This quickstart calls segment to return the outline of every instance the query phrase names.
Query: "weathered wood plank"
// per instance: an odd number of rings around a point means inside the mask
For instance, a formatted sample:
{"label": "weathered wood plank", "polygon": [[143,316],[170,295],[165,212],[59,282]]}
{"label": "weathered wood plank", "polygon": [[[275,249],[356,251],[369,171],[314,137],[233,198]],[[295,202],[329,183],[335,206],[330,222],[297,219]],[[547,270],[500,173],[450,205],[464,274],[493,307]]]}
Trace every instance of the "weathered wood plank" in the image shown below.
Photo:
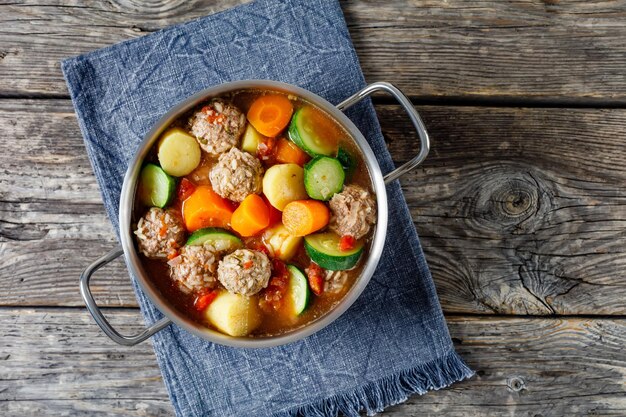
{"label": "weathered wood plank", "polygon": [[[382,79],[396,82],[410,94],[420,98],[521,99],[625,103],[626,97],[626,35],[625,2],[549,1],[530,0],[514,2],[486,1],[360,1],[352,0],[341,3],[367,79],[372,81]],[[60,59],[105,46],[240,4],[246,0],[222,0],[218,2],[184,1],[156,3],[119,0],[104,2],[88,2],[49,0],[36,0],[0,5],[0,79],[0,95],[67,94],[59,66]]]}
{"label": "weathered wood plank", "polygon": [[[626,283],[622,277],[626,262],[626,183],[625,110],[575,110],[421,106],[420,110],[433,138],[433,149],[425,165],[402,180],[405,192],[432,271],[445,312],[519,314],[626,314]],[[0,146],[11,151],[0,155],[0,285],[6,290],[0,300],[1,305],[82,305],[77,286],[79,273],[91,260],[115,246],[115,239],[100,203],[100,196],[67,100],[0,100]],[[122,262],[117,263],[96,278],[94,292],[104,306],[136,306]],[[379,111],[392,153],[401,161],[414,153],[414,140],[405,115],[395,106],[380,106]],[[37,117],[31,112],[34,105],[38,108]]]}
{"label": "weathered wood plank", "polygon": [[[454,107],[425,107],[420,109],[433,138],[432,152],[422,167],[408,174],[403,182],[406,197],[436,282],[440,298],[447,311],[510,314],[626,314],[626,288],[624,278],[626,258],[626,113],[622,110],[540,109]],[[384,107],[378,111],[393,155],[408,157],[414,153],[405,118],[395,107]]]}
{"label": "weathered wood plank", "polygon": [[[453,416],[484,415],[488,409],[490,415],[584,415],[588,414],[623,415],[626,411],[626,388],[623,383],[626,372],[626,355],[622,348],[626,342],[626,320],[479,318],[448,317],[449,326],[458,350],[479,374],[471,380],[457,384],[449,389],[413,397],[405,404],[393,408],[384,415],[397,416],[412,416],[442,413]],[[73,309],[0,309],[0,341],[0,413],[4,416],[34,415],[41,411],[56,415],[75,413],[116,416],[171,415],[172,411],[149,342],[133,348],[117,346],[103,335],[85,311]],[[137,322],[137,312],[130,310],[111,310],[107,313],[121,329],[129,332]]]}

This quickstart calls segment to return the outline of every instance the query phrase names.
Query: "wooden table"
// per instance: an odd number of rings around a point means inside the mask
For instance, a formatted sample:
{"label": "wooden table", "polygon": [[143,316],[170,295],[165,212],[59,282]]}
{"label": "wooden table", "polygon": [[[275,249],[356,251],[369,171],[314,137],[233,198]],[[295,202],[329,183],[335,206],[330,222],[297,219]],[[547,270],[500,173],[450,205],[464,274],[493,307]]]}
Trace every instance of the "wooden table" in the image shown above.
{"label": "wooden table", "polygon": [[[367,80],[393,81],[411,96],[432,135],[433,148],[425,164],[401,181],[429,262],[456,348],[477,371],[477,377],[444,390],[414,397],[384,414],[391,416],[442,414],[454,415],[626,415],[626,62],[626,3],[562,0],[478,1],[419,1],[341,2]],[[115,238],[106,217],[59,66],[62,59],[233,6],[238,0],[150,2],[111,0],[104,2],[35,0],[0,4],[0,390],[0,415],[173,415],[149,342],[133,348],[118,347],[100,332],[84,308],[78,290],[78,275],[89,262],[115,245]],[[114,324],[129,332],[142,324],[125,269],[119,262],[95,279],[95,293]],[[375,101],[391,152],[400,163],[415,152],[414,135],[399,107],[379,98]]]}

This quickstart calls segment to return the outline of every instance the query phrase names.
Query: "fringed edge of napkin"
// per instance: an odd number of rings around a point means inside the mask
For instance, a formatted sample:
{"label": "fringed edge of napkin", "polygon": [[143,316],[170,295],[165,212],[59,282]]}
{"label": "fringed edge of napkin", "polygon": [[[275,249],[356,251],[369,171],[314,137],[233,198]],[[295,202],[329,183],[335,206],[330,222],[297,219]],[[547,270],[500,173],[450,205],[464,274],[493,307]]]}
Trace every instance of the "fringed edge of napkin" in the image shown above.
{"label": "fringed edge of napkin", "polygon": [[411,368],[396,374],[385,377],[349,392],[332,396],[315,403],[298,407],[276,415],[279,417],[288,417],[307,416],[322,417],[342,414],[348,417],[359,417],[359,413],[365,411],[369,417],[382,411],[386,408],[404,402],[413,394],[421,395],[431,390],[439,390],[459,381],[472,377],[474,373],[453,349],[446,355],[434,361]]}

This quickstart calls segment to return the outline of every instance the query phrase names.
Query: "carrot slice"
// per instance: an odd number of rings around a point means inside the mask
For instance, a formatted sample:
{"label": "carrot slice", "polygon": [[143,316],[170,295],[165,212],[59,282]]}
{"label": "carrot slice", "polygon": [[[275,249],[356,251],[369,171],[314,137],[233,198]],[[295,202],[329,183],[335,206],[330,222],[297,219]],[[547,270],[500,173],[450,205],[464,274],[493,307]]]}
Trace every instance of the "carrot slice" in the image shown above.
{"label": "carrot slice", "polygon": [[283,210],[282,219],[283,224],[292,235],[297,236],[305,236],[323,228],[328,224],[330,215],[328,207],[322,202],[315,200],[298,200],[287,204]]}
{"label": "carrot slice", "polygon": [[282,212],[271,205],[271,204],[267,198],[263,193],[261,196],[262,198],[269,210],[269,223],[268,227],[271,226],[275,225],[281,222],[282,220]]}
{"label": "carrot slice", "polygon": [[245,237],[253,236],[268,226],[270,222],[270,214],[269,209],[261,196],[255,194],[251,194],[246,197],[232,215],[231,224],[232,228],[241,235]]}
{"label": "carrot slice", "polygon": [[280,133],[288,124],[293,113],[293,106],[291,102],[287,97],[277,94],[269,94],[260,97],[252,103],[247,115],[247,119],[260,134],[269,137],[274,137]]}
{"label": "carrot slice", "polygon": [[233,212],[232,208],[228,201],[224,199],[214,192],[210,186],[206,185],[202,185],[197,187],[193,193],[183,202],[182,211],[183,217],[187,230],[192,232],[201,228],[213,226],[222,227],[227,227],[230,223]]}
{"label": "carrot slice", "polygon": [[294,143],[284,138],[279,138],[276,145],[276,151],[275,156],[277,163],[294,163],[302,166],[307,163],[310,159],[309,155],[307,154]]}

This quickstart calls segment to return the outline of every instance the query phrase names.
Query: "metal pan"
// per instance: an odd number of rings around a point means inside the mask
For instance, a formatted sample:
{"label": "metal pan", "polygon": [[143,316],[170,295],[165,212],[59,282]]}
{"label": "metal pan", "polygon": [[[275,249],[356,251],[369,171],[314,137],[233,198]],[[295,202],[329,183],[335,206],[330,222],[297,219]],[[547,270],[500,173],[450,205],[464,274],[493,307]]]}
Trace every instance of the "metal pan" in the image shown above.
{"label": "metal pan", "polygon": [[[388,214],[386,184],[398,178],[421,163],[429,152],[429,137],[420,117],[408,98],[392,84],[384,82],[370,84],[341,103],[335,106],[312,92],[286,83],[264,80],[248,80],[226,83],[206,89],[188,98],[165,114],[148,133],[140,145],[126,173],[120,198],[119,217],[121,245],[95,261],[84,270],[80,278],[80,291],[88,310],[102,330],[114,341],[122,345],[132,346],[141,342],[173,323],[202,338],[212,342],[233,347],[260,348],[282,345],[304,338],[324,328],[344,313],[362,293],[376,269],[384,247],[387,230]],[[231,337],[193,321],[172,306],[151,281],[144,270],[132,239],[131,220],[138,178],[144,159],[163,131],[180,116],[206,100],[226,93],[246,89],[273,90],[295,95],[311,103],[326,112],[348,131],[362,152],[370,175],[372,187],[377,199],[377,221],[370,249],[361,274],[341,301],[329,312],[320,318],[286,334],[269,337]],[[408,162],[383,176],[374,154],[363,135],[342,112],[377,91],[389,93],[401,104],[417,131],[420,143],[419,154]],[[92,276],[96,271],[123,253],[130,273],[135,276],[142,290],[164,316],[139,334],[131,336],[122,335],[109,323],[97,305],[90,290],[89,283]]]}

